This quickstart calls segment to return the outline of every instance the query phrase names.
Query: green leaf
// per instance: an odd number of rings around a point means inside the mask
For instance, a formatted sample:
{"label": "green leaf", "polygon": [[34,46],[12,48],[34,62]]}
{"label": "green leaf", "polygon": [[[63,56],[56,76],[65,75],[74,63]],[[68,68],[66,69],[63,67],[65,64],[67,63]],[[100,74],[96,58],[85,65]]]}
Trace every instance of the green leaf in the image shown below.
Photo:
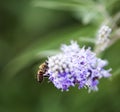
{"label": "green leaf", "polygon": [[103,20],[105,18],[102,15],[102,10],[99,9],[101,8],[97,8],[102,6],[98,6],[100,5],[96,3],[91,0],[90,2],[89,0],[81,1],[83,0],[79,1],[73,1],[75,0],[67,1],[58,1],[60,0],[56,1],[50,0],[51,1],[47,0],[43,1],[43,0],[41,1],[37,1],[33,2],[33,4],[35,7],[39,7],[51,9],[58,10],[68,11],[72,12],[73,16],[77,18],[78,20],[82,20],[83,24],[89,24],[91,22],[95,22],[95,21],[99,22]]}
{"label": "green leaf", "polygon": [[84,1],[72,1],[74,0],[68,1],[61,1],[57,0],[59,1],[51,0],[40,0],[38,1],[34,1],[33,4],[35,7],[39,7],[53,9],[64,10],[71,11],[75,11],[78,7],[78,9],[82,7],[82,8],[89,7],[90,7],[95,4],[93,3],[95,2],[86,0]]}

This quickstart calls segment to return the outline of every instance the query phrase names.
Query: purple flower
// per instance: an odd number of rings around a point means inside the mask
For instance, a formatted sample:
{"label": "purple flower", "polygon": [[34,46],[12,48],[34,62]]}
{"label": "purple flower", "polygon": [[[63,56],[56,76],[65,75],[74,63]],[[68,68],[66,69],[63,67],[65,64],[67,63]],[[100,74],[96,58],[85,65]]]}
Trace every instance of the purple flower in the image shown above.
{"label": "purple flower", "polygon": [[74,71],[72,62],[70,58],[69,58],[65,55],[61,53],[62,54],[59,54],[55,56],[49,57],[48,60],[48,65],[49,69],[48,70],[49,78],[58,89],[67,90],[69,90],[67,89],[71,86],[74,86],[74,76],[73,71]]}
{"label": "purple flower", "polygon": [[80,89],[84,87],[87,87],[89,91],[94,90],[98,90],[97,86],[99,82],[99,78],[100,79],[103,77],[108,77],[112,75],[108,72],[110,72],[110,68],[109,70],[105,70],[104,68],[107,64],[107,61],[96,57],[96,54],[93,52],[92,52],[90,48],[85,49],[85,47],[81,48],[79,46],[76,42],[72,41],[70,45],[62,45],[61,49],[61,53],[54,56],[49,57],[47,62],[49,70],[48,68],[49,79],[57,88],[62,90],[63,91],[68,91],[70,86],[73,86],[78,85],[79,90]]}

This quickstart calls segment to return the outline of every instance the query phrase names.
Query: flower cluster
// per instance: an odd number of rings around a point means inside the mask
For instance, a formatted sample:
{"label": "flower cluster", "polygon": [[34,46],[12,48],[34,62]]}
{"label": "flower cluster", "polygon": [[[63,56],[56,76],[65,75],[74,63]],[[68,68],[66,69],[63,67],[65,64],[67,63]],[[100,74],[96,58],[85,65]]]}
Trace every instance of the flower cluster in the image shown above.
{"label": "flower cluster", "polygon": [[[98,32],[96,44],[99,45],[100,50],[102,51],[108,46],[109,40],[110,42],[109,36],[111,32],[111,28],[107,27],[109,26],[103,25]],[[100,46],[101,46],[101,47],[100,48]]]}
{"label": "flower cluster", "polygon": [[89,91],[94,90],[98,90],[97,86],[99,82],[99,78],[100,79],[103,77],[108,77],[112,75],[108,72],[110,72],[110,68],[109,70],[105,70],[104,68],[107,64],[107,61],[99,58],[97,58],[95,53],[90,50],[92,49],[88,48],[86,49],[85,47],[81,48],[79,46],[76,42],[73,41],[72,40],[70,45],[62,45],[61,48],[61,53],[58,54],[54,56],[49,57],[47,61],[49,70],[48,68],[49,79],[57,88],[62,90],[63,91],[68,91],[69,89],[69,87],[77,85],[78,85],[79,90],[81,88],[87,87]]}

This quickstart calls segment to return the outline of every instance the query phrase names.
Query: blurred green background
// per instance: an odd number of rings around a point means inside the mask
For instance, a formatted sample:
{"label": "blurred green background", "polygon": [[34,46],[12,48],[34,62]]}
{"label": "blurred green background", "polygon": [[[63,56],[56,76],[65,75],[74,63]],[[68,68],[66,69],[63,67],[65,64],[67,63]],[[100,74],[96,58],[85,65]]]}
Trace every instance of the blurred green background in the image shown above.
{"label": "blurred green background", "polygon": [[[66,43],[68,44],[70,40],[77,40],[80,46],[87,45],[94,46],[93,43],[85,42],[82,41],[81,38],[94,38],[98,29],[103,22],[107,22],[109,19],[114,18],[120,13],[120,0],[0,0],[0,112],[120,112],[120,52],[120,40],[110,47],[102,54],[102,58],[109,60],[109,65],[112,69],[112,75],[111,79],[104,79],[100,80],[99,88],[99,92],[92,92],[89,94],[87,90],[84,89],[78,90],[77,87],[73,88],[70,88],[69,92],[62,92],[54,87],[53,84],[49,83],[46,78],[42,84],[38,83],[35,78],[40,63],[44,62],[47,57],[54,54],[58,51],[61,44]],[[113,30],[113,35],[120,27],[120,18],[116,22],[116,26]],[[120,37],[120,33],[116,36]]]}

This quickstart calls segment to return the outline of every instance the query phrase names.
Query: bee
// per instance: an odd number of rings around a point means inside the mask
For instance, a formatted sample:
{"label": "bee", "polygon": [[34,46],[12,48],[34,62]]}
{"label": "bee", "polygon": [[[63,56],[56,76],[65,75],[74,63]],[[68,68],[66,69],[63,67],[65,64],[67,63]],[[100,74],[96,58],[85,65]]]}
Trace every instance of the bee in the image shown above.
{"label": "bee", "polygon": [[37,81],[41,83],[43,81],[44,77],[48,77],[47,72],[48,68],[48,64],[49,63],[46,62],[42,63],[39,67],[39,69],[37,73]]}

